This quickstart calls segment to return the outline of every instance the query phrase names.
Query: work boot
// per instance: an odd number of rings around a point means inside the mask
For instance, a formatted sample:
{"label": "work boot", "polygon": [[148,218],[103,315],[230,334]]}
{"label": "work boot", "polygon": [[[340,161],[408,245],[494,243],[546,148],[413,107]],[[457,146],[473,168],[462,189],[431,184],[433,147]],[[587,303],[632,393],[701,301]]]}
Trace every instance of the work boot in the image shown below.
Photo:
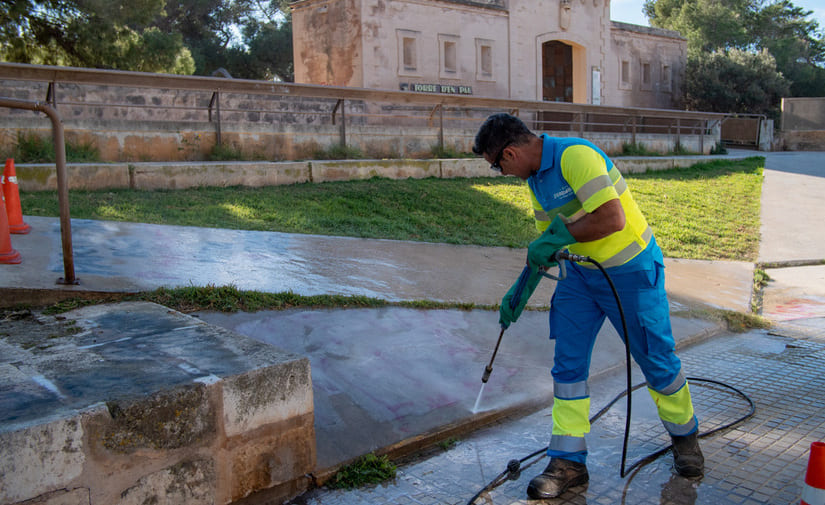
{"label": "work boot", "polygon": [[565,492],[568,488],[582,485],[587,483],[589,479],[589,475],[585,464],[575,462],[559,458],[551,458],[550,462],[544,471],[530,481],[527,491],[528,496],[533,499],[541,499],[556,498]]}
{"label": "work boot", "polygon": [[696,432],[686,436],[671,436],[673,443],[674,466],[678,474],[684,477],[697,477],[703,475],[704,465],[704,459],[698,443],[698,437]]}

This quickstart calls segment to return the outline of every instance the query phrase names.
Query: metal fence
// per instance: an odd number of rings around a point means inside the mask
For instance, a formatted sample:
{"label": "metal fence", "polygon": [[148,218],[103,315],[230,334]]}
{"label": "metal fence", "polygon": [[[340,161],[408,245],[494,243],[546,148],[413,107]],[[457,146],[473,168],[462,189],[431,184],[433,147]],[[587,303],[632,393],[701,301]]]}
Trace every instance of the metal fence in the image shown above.
{"label": "metal fence", "polygon": [[[158,146],[146,132],[165,132],[186,143],[185,131],[200,132],[209,137],[208,145],[220,145],[228,141],[246,146],[252,137],[263,137],[278,148],[278,153],[264,152],[265,158],[286,159],[307,156],[299,147],[336,145],[366,147],[365,152],[395,149],[395,154],[408,155],[435,145],[468,152],[474,132],[488,114],[504,111],[518,115],[534,130],[590,138],[597,143],[637,143],[654,138],[669,145],[684,144],[688,136],[702,153],[719,140],[718,131],[725,114],[655,109],[625,108],[566,103],[485,98],[445,93],[424,93],[282,83],[214,77],[182,76],[62,67],[0,63],[0,96],[47,102],[62,113],[68,133],[82,131],[98,137],[129,133],[150,138],[149,143]],[[0,110],[7,136],[1,141],[8,144],[11,130],[18,131],[37,127],[18,112]]]}

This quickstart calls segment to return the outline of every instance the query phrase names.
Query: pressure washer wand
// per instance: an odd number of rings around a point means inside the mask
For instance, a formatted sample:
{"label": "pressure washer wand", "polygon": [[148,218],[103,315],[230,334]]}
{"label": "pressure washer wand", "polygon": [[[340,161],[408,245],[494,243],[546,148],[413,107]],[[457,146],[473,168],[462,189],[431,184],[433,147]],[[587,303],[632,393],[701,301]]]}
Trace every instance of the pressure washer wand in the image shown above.
{"label": "pressure washer wand", "polygon": [[483,374],[482,379],[482,383],[487,383],[491,374],[492,370],[492,366],[502,340],[503,335],[506,329],[506,327],[502,325],[500,334],[496,345],[494,351],[492,355],[489,363],[486,367]]}
{"label": "pressure washer wand", "polygon": [[[590,261],[590,257],[575,255],[568,252],[569,251],[559,250],[550,258],[559,265],[559,275],[555,276],[548,273],[546,267],[542,266],[538,269],[543,276],[558,281],[566,279],[566,270],[564,266],[563,260],[578,262],[585,261]],[[483,384],[487,384],[493,368],[492,366],[495,359],[505,331],[507,327],[502,325],[499,337],[489,363],[486,367],[483,374],[482,379]],[[513,308],[526,284],[528,278],[523,271],[519,279],[519,286],[516,290],[516,295],[510,300],[511,308]]]}

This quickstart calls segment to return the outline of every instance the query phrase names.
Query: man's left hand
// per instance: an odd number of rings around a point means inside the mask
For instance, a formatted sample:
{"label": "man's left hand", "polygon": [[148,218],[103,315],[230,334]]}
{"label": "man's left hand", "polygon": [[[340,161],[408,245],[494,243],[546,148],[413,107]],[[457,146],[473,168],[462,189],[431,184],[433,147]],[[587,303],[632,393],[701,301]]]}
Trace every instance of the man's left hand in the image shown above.
{"label": "man's left hand", "polygon": [[552,260],[553,255],[559,250],[570,244],[576,243],[576,239],[571,235],[566,225],[559,215],[557,215],[542,235],[531,243],[528,248],[528,263],[534,268],[538,269],[539,266],[552,267],[557,263]]}

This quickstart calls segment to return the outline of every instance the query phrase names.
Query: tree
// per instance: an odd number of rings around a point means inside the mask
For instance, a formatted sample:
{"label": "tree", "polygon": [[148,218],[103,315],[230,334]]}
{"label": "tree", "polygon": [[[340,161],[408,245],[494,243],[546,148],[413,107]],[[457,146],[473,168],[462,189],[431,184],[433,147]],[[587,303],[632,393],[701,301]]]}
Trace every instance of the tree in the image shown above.
{"label": "tree", "polygon": [[816,21],[809,19],[812,13],[794,5],[788,0],[780,0],[770,3],[760,0],[646,0],[644,11],[653,26],[676,30],[688,39],[688,65],[698,69],[706,68],[707,61],[702,59],[708,52],[737,50],[758,54],[765,50],[774,58],[777,70],[790,82],[789,92],[791,96],[825,96],[825,39]]}
{"label": "tree", "polygon": [[194,62],[180,35],[161,30],[151,22],[163,13],[166,0],[133,0],[129,2],[112,2],[108,0],[50,0],[43,2],[28,0],[0,0],[0,56],[5,61],[170,73],[191,74],[194,70]]}
{"label": "tree", "polygon": [[776,69],[775,60],[766,49],[756,54],[738,49],[720,50],[711,53],[704,53],[688,60],[686,87],[686,103],[689,109],[717,112],[731,112],[755,114],[764,114],[776,119],[777,105],[782,97],[788,95],[789,83]]}

